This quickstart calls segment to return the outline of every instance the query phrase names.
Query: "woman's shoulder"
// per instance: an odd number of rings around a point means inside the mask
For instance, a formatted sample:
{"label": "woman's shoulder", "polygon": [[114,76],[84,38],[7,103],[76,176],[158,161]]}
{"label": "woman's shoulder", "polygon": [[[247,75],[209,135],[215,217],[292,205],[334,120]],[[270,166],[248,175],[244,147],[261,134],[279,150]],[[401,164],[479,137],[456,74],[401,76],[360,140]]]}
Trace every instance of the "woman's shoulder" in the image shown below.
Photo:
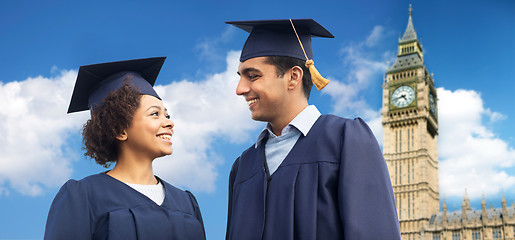
{"label": "woman's shoulder", "polygon": [[159,178],[158,178],[164,186],[166,192],[167,198],[169,197],[179,205],[193,206],[193,208],[197,207],[198,209],[198,204],[196,199],[194,195],[189,191],[180,189],[174,186]]}
{"label": "woman's shoulder", "polygon": [[79,180],[74,179],[70,179],[66,182],[63,185],[58,193],[70,195],[69,194],[75,195],[78,194],[89,195],[91,190],[92,189],[106,187],[110,185],[106,183],[108,180],[105,173],[100,173],[85,177]]}
{"label": "woman's shoulder", "polygon": [[184,197],[188,197],[189,194],[192,194],[189,191],[178,188],[167,182],[156,176],[161,183],[162,183],[164,187],[166,192],[170,193],[170,194]]}

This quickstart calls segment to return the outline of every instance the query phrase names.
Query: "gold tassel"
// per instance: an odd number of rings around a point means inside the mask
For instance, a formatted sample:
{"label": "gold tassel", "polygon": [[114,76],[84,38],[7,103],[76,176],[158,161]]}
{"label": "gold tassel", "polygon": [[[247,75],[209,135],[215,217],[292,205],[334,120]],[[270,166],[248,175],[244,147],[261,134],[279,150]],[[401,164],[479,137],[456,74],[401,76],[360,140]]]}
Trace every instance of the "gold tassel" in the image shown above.
{"label": "gold tassel", "polygon": [[314,65],[314,61],[312,60],[307,60],[305,65],[309,70],[311,74],[312,81],[318,90],[320,90],[324,88],[330,81],[327,79],[321,76],[321,75],[315,67]]}

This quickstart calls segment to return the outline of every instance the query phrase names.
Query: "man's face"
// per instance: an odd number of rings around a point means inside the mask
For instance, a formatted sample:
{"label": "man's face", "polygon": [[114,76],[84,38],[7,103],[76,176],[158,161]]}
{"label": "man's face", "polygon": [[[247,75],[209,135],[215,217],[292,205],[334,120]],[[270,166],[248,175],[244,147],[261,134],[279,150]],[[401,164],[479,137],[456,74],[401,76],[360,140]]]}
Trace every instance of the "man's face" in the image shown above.
{"label": "man's face", "polygon": [[238,74],[241,76],[236,90],[236,94],[244,97],[252,114],[252,119],[259,121],[272,122],[279,120],[283,114],[287,112],[287,101],[286,100],[288,88],[288,81],[285,79],[288,74],[286,74],[281,77],[277,75],[275,66],[265,62],[266,57],[255,57],[240,63],[238,69]]}

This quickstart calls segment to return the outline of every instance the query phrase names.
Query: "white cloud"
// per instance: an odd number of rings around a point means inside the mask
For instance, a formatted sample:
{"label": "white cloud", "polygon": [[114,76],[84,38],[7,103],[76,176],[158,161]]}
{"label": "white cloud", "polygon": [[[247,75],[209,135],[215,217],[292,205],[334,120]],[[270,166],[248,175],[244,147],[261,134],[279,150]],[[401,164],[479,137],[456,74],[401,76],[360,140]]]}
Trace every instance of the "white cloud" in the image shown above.
{"label": "white cloud", "polygon": [[378,26],[375,26],[370,34],[367,38],[365,42],[366,46],[371,47],[375,46],[376,45],[383,39],[384,33],[384,29],[382,26],[376,25]]}
{"label": "white cloud", "polygon": [[175,135],[173,141],[174,154],[155,161],[155,172],[179,186],[183,186],[198,191],[214,191],[217,174],[217,167],[223,160],[217,155],[212,147],[216,141],[244,142],[254,137],[249,135],[250,131],[261,125],[251,120],[248,107],[243,98],[236,95],[235,91],[238,80],[236,72],[239,61],[239,52],[231,52],[226,56],[227,68],[225,72],[211,75],[200,81],[191,81],[185,80],[162,86],[157,86],[156,88],[170,112],[175,123]]}
{"label": "white cloud", "polygon": [[[37,195],[42,193],[45,188],[59,186],[69,178],[73,170],[72,161],[80,158],[80,149],[70,149],[66,142],[68,135],[80,136],[80,129],[89,117],[89,112],[76,113],[68,115],[66,113],[77,73],[73,71],[63,71],[60,75],[54,78],[35,77],[18,82],[0,83],[0,101],[3,105],[0,109],[0,153],[0,195],[6,195],[15,190],[26,195]],[[207,76],[202,80],[173,82],[167,85],[155,86],[175,121],[174,150],[173,155],[155,160],[155,170],[158,175],[177,185],[197,191],[214,191],[218,165],[225,160],[218,156],[213,146],[217,141],[242,143],[254,137],[249,135],[250,131],[261,125],[251,120],[249,111],[244,99],[234,94],[238,78],[236,72],[239,56],[239,52],[229,52],[226,59],[227,68],[224,72]]]}
{"label": "white cloud", "polygon": [[489,195],[497,194],[503,191],[515,192],[515,173],[508,168],[515,166],[515,150],[486,127],[482,120],[486,118],[491,121],[496,121],[504,119],[503,115],[484,108],[480,94],[471,90],[461,90],[451,91],[440,87],[438,91],[439,121],[439,130],[440,192],[443,196],[456,197],[461,197],[466,188],[470,198],[479,198],[482,194]]}
{"label": "white cloud", "polygon": [[333,105],[333,112],[338,115],[348,117],[360,116],[366,120],[380,144],[382,144],[382,129],[380,109],[374,109],[368,104],[367,99],[364,98],[362,93],[366,92],[371,86],[376,87],[380,84],[387,67],[387,59],[394,57],[393,53],[386,51],[386,50],[378,54],[375,48],[384,38],[386,34],[382,26],[375,26],[363,42],[349,44],[343,47],[341,51],[343,58],[342,67],[347,74],[345,79],[335,79],[331,78],[331,82],[321,93],[331,96]]}
{"label": "white cloud", "polygon": [[[507,116],[484,107],[481,97],[477,92],[464,90],[449,91],[442,88],[438,89],[439,98],[439,158],[440,194],[447,197],[462,197],[466,188],[471,199],[478,198],[483,194],[488,195],[498,194],[502,192],[515,192],[515,150],[506,142],[499,138],[487,127],[496,122],[505,120]],[[342,50],[343,58],[343,67],[347,73],[345,79],[335,79],[331,78],[331,82],[321,93],[331,95],[333,112],[343,116],[360,116],[365,119],[376,136],[378,142],[382,145],[382,128],[380,111],[371,107],[363,96],[368,89],[379,85],[386,68],[385,60],[394,58],[394,52],[382,51],[373,48],[381,42],[386,33],[382,27],[376,25],[364,42],[347,44]]]}
{"label": "white cloud", "polygon": [[64,156],[69,155],[66,147],[66,140],[71,131],[79,129],[84,118],[82,114],[67,115],[66,111],[76,75],[76,71],[62,71],[56,78],[35,77],[18,82],[0,83],[0,101],[3,105],[0,109],[0,145],[0,189],[0,195],[8,193],[13,189],[27,195],[37,195],[41,193],[44,187],[60,185],[71,175],[70,159]]}
{"label": "white cloud", "polygon": [[224,54],[220,52],[219,45],[223,44],[232,38],[232,35],[236,32],[235,28],[231,26],[227,26],[220,36],[216,37],[203,38],[196,44],[195,49],[199,55],[199,59],[206,60],[212,64],[222,62],[224,61]]}

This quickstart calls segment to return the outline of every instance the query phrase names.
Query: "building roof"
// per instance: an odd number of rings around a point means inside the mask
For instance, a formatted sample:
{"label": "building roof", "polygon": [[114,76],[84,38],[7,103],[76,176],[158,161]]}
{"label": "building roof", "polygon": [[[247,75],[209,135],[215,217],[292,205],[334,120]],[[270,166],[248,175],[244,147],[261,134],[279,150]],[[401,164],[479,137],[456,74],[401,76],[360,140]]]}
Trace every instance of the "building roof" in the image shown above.
{"label": "building roof", "polygon": [[413,54],[401,56],[397,57],[394,63],[390,69],[389,68],[388,73],[393,72],[395,72],[407,69],[419,67],[423,66],[423,61],[420,56],[416,53],[413,53]]}
{"label": "building roof", "polygon": [[399,43],[402,43],[417,40],[417,35],[413,25],[412,18],[412,8],[410,3],[409,12],[409,17],[408,24],[403,36],[399,41]]}
{"label": "building roof", "polygon": [[[463,221],[462,216],[462,210],[457,210],[459,211],[447,212],[447,223],[451,224],[455,222],[461,223]],[[502,219],[502,208],[490,208],[486,210],[486,216],[488,220]],[[467,217],[467,221],[471,222],[477,220],[482,221],[483,217],[482,210],[467,210],[466,213]],[[439,213],[431,216],[429,224],[431,229],[431,226],[441,226],[443,222],[443,212],[439,212]],[[512,206],[507,207],[507,216],[509,220],[515,217],[515,205],[510,205]]]}
{"label": "building roof", "polygon": [[401,52],[402,46],[407,44],[411,42],[418,42],[417,35],[413,25],[412,18],[412,8],[410,3],[409,12],[409,18],[407,27],[403,36],[399,41],[399,54],[390,69],[388,69],[387,73],[392,73],[410,69],[421,67],[423,66],[423,60],[422,56],[418,52],[413,50],[406,52]]}

